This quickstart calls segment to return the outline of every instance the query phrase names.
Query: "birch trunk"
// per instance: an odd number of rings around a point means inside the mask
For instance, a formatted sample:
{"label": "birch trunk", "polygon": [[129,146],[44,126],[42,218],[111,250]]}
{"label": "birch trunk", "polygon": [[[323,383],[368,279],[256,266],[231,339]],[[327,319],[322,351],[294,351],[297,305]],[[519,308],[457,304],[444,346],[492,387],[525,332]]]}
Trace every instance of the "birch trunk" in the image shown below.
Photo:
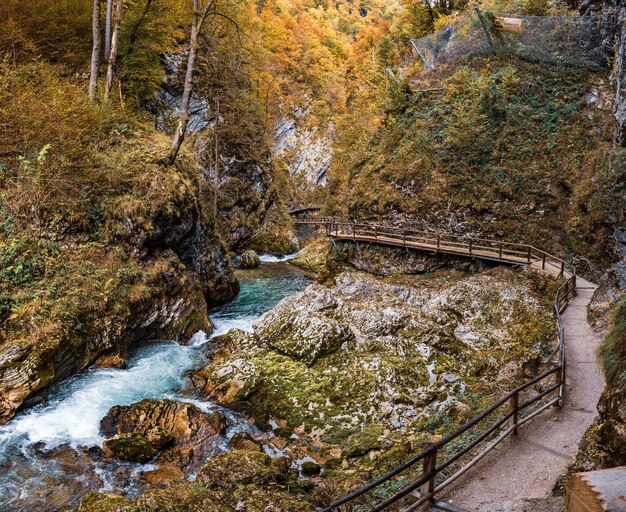
{"label": "birch trunk", "polygon": [[113,0],[107,0],[107,6],[105,26],[105,31],[104,54],[104,61],[108,62],[110,55],[112,41],[111,40],[112,19],[113,11]]}
{"label": "birch trunk", "polygon": [[116,62],[119,43],[119,32],[122,21],[124,4],[124,0],[117,0],[116,9],[116,17],[113,29],[109,56],[107,64],[107,72],[106,76],[104,97],[105,101],[109,101],[112,86],[114,70]]}
{"label": "birch trunk", "polygon": [[92,46],[91,69],[90,74],[89,97],[93,102],[96,97],[96,93],[98,73],[100,53],[100,48],[101,44],[100,37],[99,21],[100,15],[100,0],[93,0],[92,27],[93,42]]}

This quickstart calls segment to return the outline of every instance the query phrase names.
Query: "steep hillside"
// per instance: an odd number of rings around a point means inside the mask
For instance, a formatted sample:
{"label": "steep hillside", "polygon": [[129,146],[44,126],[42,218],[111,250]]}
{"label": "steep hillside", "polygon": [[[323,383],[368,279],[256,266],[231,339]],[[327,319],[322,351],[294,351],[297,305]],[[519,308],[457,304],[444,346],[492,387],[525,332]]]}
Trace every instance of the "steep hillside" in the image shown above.
{"label": "steep hillside", "polygon": [[60,77],[49,65],[33,63],[15,68],[7,63],[0,66],[0,147],[0,221],[3,227],[0,238],[0,421],[7,421],[18,408],[41,399],[52,384],[94,363],[106,364],[124,357],[129,347],[138,342],[157,339],[177,339],[183,342],[200,329],[211,331],[207,306],[231,299],[238,289],[223,246],[212,231],[212,216],[203,205],[204,189],[198,180],[199,168],[192,156],[186,155],[173,167],[156,163],[168,148],[168,138],[118,109],[91,106],[81,90]]}

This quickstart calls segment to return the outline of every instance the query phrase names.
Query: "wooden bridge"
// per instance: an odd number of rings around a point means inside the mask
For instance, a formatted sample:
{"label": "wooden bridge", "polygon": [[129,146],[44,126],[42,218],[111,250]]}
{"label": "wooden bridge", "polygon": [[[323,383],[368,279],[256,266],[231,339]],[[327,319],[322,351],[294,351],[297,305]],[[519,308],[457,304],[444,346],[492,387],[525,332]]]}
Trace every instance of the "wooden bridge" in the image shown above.
{"label": "wooden bridge", "polygon": [[531,245],[429,232],[422,230],[371,223],[352,222],[331,217],[311,217],[294,221],[300,225],[310,224],[322,226],[332,240],[372,243],[492,261],[505,264],[531,266],[563,281],[554,298],[556,345],[554,352],[545,361],[546,370],[539,375],[509,392],[490,407],[453,432],[393,470],[325,507],[321,512],[360,510],[374,512],[386,510],[416,511],[426,506],[448,511],[465,512],[461,508],[440,500],[436,497],[508,437],[517,435],[519,427],[552,407],[562,407],[564,400],[566,364],[564,323],[561,315],[576,295],[577,278],[574,267],[562,259]]}

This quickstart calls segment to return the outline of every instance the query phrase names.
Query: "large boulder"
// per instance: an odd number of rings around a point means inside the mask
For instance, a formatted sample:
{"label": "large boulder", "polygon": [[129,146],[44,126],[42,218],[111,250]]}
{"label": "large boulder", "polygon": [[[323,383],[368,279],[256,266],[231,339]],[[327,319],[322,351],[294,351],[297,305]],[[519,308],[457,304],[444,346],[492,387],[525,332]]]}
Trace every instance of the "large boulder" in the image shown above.
{"label": "large boulder", "polygon": [[213,451],[230,424],[223,414],[215,412],[205,413],[192,404],[169,400],[146,399],[128,406],[113,406],[101,422],[101,430],[104,435],[110,438],[104,442],[105,455],[115,456],[124,460],[135,460],[141,462],[152,459],[158,453],[157,463],[171,465],[187,473],[193,472],[209,454]]}
{"label": "large boulder", "polygon": [[104,441],[103,446],[103,451],[106,456],[119,458],[120,460],[143,463],[147,462],[156,456],[158,452],[142,434],[137,432],[118,434],[112,438]]}
{"label": "large boulder", "polygon": [[241,254],[239,258],[240,262],[240,267],[245,269],[249,269],[256,268],[260,266],[261,262],[260,258],[256,252],[252,250],[247,250]]}

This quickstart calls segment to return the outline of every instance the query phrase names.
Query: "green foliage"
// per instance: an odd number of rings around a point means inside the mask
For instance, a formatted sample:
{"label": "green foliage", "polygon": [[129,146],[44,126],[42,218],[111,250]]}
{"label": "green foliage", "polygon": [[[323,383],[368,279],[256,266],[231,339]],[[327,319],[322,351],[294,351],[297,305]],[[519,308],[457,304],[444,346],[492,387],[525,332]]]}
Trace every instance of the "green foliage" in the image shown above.
{"label": "green foliage", "polygon": [[[547,246],[553,242],[554,228],[564,229],[566,243],[572,250],[599,260],[608,258],[611,232],[606,223],[606,211],[619,203],[625,185],[618,180],[625,170],[618,150],[610,150],[611,142],[584,114],[584,95],[589,87],[590,74],[579,69],[534,63],[508,58],[488,60],[475,58],[457,67],[442,67],[410,85],[414,92],[406,95],[404,101],[394,101],[393,88],[378,104],[386,114],[378,123],[373,113],[367,128],[355,117],[346,116],[346,124],[340,123],[335,163],[330,176],[330,193],[335,211],[358,217],[386,216],[398,213],[439,224],[442,212],[453,212],[487,234],[529,240]],[[596,197],[604,197],[603,206]]]}
{"label": "green foliage", "polygon": [[614,387],[626,384],[626,295],[622,295],[613,307],[611,315],[611,326],[599,349],[599,356],[608,384]]}
{"label": "green foliage", "polygon": [[529,15],[534,16],[545,16],[548,14],[549,8],[547,0],[523,0],[522,5],[524,12]]}

